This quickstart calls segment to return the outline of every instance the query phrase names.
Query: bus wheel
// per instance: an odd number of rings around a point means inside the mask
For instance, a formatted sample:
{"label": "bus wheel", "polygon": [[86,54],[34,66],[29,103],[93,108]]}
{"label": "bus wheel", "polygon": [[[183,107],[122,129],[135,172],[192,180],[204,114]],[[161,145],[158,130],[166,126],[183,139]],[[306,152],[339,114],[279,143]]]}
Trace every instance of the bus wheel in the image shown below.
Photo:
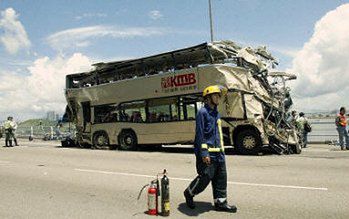
{"label": "bus wheel", "polygon": [[295,144],[293,145],[289,145],[291,149],[294,154],[301,154],[302,150],[301,144]]}
{"label": "bus wheel", "polygon": [[135,150],[137,146],[137,138],[136,134],[132,131],[122,131],[119,136],[118,138],[119,144],[119,149],[122,150]]}
{"label": "bus wheel", "polygon": [[108,136],[105,132],[98,132],[94,134],[93,143],[93,147],[99,149],[97,148],[102,148],[103,146],[107,146],[109,145],[109,141]]}
{"label": "bus wheel", "polygon": [[249,155],[256,154],[260,151],[261,147],[261,142],[260,137],[257,132],[251,129],[245,129],[247,130],[243,130],[237,134],[237,138],[234,145],[239,153]]}

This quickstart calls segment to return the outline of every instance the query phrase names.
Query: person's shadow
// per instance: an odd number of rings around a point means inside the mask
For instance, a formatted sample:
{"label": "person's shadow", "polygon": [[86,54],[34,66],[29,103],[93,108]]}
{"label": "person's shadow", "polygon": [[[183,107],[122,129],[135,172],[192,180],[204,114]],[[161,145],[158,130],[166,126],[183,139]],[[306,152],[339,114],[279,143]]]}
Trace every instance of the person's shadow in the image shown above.
{"label": "person's shadow", "polygon": [[208,212],[214,209],[212,203],[208,202],[195,202],[195,206],[197,206],[193,209],[191,209],[186,205],[185,201],[184,203],[179,204],[178,209],[180,212],[188,216],[198,216],[203,213]]}

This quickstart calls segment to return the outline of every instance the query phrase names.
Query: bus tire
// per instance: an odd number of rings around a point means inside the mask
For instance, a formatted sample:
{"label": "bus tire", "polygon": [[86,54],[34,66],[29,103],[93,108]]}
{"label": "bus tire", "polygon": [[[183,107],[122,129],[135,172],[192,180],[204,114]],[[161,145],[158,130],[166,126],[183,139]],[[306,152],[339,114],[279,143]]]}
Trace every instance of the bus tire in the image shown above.
{"label": "bus tire", "polygon": [[119,150],[135,150],[137,147],[137,137],[134,131],[128,130],[124,130],[118,135]]}
{"label": "bus tire", "polygon": [[109,146],[109,139],[107,133],[106,133],[102,131],[100,132],[96,132],[93,136],[93,147],[98,149],[103,147],[105,146]]}
{"label": "bus tire", "polygon": [[296,144],[292,145],[289,145],[290,149],[291,147],[292,153],[297,154],[301,154],[302,150],[301,144]]}
{"label": "bus tire", "polygon": [[234,146],[240,154],[249,155],[255,155],[259,153],[257,152],[260,152],[262,146],[260,137],[256,131],[252,129],[247,129],[240,131],[237,135],[237,137]]}
{"label": "bus tire", "polygon": [[61,146],[64,147],[74,147],[75,145],[75,144],[74,140],[73,140],[69,138],[62,140],[61,141]]}

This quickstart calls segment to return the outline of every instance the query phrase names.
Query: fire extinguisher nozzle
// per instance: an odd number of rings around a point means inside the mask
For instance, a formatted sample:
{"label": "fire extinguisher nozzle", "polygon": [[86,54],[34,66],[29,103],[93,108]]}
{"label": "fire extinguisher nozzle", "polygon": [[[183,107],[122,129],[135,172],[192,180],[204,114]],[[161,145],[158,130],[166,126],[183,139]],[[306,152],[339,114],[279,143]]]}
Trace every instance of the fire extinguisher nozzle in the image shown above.
{"label": "fire extinguisher nozzle", "polygon": [[151,184],[147,184],[143,186],[140,191],[138,195],[137,200],[139,200],[142,193],[146,187],[150,185]]}

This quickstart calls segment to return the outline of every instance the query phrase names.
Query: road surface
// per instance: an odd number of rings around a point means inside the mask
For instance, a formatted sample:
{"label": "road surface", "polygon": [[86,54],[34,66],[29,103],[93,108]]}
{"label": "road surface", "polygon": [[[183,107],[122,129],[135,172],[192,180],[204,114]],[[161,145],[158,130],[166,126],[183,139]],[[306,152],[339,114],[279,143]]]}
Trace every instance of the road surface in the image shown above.
{"label": "road surface", "polygon": [[195,198],[198,207],[194,210],[188,209],[185,204],[183,196],[183,191],[195,176],[195,160],[191,150],[183,149],[166,149],[154,152],[144,150],[135,152],[65,148],[59,147],[59,142],[45,142],[37,140],[33,142],[20,142],[21,146],[10,148],[0,147],[0,218],[152,218],[145,214],[146,208],[146,192],[137,202],[137,197],[141,187],[151,181],[157,173],[166,168],[169,174],[170,182],[171,218],[189,218],[197,216],[210,218],[349,218],[349,151],[341,151],[333,146],[321,145],[311,145],[299,155],[280,156],[276,155],[252,156],[227,155],[228,183],[228,196],[229,202],[238,205],[238,212],[232,215],[222,212],[214,212],[212,205],[212,191],[210,187]]}

